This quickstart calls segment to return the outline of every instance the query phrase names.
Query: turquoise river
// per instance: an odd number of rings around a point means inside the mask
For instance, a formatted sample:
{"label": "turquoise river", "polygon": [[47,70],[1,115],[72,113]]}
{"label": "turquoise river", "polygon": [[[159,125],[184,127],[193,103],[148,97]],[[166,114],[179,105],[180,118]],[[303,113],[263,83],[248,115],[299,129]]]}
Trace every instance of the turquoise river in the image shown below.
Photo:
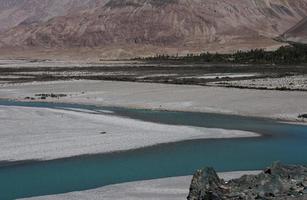
{"label": "turquoise river", "polygon": [[46,161],[27,161],[20,163],[0,162],[0,199],[4,200],[69,192],[89,189],[117,183],[166,177],[189,175],[203,166],[214,166],[218,171],[251,170],[263,168],[278,160],[290,164],[307,164],[307,126],[302,125],[281,123],[273,120],[249,117],[244,117],[229,115],[186,112],[172,112],[110,107],[99,107],[88,105],[23,102],[0,100],[0,106],[21,106],[55,108],[59,109],[78,108],[93,110],[105,109],[115,112],[109,115],[115,115],[148,121],[166,124],[183,125],[252,131],[261,134],[261,137],[253,138],[219,139],[195,140],[164,144],[128,151],[94,155],[84,155],[76,157]]}

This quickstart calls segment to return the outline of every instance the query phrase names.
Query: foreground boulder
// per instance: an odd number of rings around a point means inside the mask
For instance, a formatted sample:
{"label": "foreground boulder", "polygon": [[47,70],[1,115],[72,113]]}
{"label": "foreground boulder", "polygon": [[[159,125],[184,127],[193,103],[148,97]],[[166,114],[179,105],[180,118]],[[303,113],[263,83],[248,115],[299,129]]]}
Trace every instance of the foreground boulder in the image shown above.
{"label": "foreground boulder", "polygon": [[307,200],[307,167],[290,165],[283,165],[280,163],[274,163],[273,165],[257,175],[245,175],[238,179],[234,179],[227,182],[219,178],[213,168],[205,168],[202,170],[198,170],[194,175],[191,184],[189,194],[187,198],[189,200],[233,200],[240,199],[244,200],[263,199],[289,200],[292,199]]}

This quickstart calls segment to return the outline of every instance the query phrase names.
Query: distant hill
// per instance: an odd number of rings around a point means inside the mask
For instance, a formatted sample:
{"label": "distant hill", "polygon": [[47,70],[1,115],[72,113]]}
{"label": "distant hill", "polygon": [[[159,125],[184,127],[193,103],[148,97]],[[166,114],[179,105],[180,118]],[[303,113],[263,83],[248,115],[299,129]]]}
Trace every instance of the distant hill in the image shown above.
{"label": "distant hill", "polygon": [[[52,49],[77,49],[84,48],[107,49],[122,54],[133,56],[146,52],[155,53],[170,49],[168,53],[185,52],[199,52],[207,49],[220,50],[235,49],[244,47],[248,48],[269,46],[274,43],[271,39],[283,33],[307,15],[307,0],[237,0],[233,1],[225,0],[113,0],[106,1],[58,0],[19,0],[24,5],[20,11],[18,0],[14,0],[11,4],[7,3],[7,7],[12,7],[23,13],[27,13],[25,8],[38,7],[24,18],[17,20],[19,25],[11,28],[0,34],[0,44],[2,48],[7,48]],[[47,9],[49,14],[39,11]],[[0,25],[3,26],[1,20],[2,13],[0,19]],[[4,0],[8,3],[12,0]],[[139,51],[140,48],[145,50]]]}

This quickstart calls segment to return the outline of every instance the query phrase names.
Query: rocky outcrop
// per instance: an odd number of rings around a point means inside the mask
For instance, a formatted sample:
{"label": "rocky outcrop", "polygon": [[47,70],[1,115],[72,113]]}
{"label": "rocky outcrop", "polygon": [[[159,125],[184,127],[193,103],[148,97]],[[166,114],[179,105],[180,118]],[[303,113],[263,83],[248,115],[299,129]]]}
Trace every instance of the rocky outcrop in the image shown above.
{"label": "rocky outcrop", "polygon": [[187,198],[189,200],[231,200],[244,199],[248,200],[259,199],[273,199],[280,200],[301,199],[299,200],[307,199],[307,167],[301,166],[283,165],[279,163],[274,163],[272,166],[266,169],[261,173],[257,175],[245,175],[238,179],[234,179],[226,182],[218,177],[213,168],[205,168],[196,172],[193,177],[190,188],[190,192]]}
{"label": "rocky outcrop", "polygon": [[307,44],[307,17],[306,17],[302,20],[296,25],[290,29],[281,36],[282,39],[289,42],[294,42]]}

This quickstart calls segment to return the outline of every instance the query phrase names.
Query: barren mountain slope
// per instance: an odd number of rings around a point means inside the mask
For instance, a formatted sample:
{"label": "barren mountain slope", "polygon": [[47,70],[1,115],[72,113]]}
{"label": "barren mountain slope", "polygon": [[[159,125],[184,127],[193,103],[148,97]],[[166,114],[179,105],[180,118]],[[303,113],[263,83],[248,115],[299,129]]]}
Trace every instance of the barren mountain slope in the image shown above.
{"label": "barren mountain slope", "polygon": [[8,29],[20,24],[28,25],[34,23],[47,21],[49,19],[58,16],[65,15],[69,12],[76,12],[76,10],[93,8],[103,4],[106,0],[0,0],[0,32]]}
{"label": "barren mountain slope", "polygon": [[306,43],[307,45],[307,17],[306,17],[295,26],[290,29],[285,33],[282,36],[283,39],[287,41],[297,42],[302,43]]}
{"label": "barren mountain slope", "polygon": [[82,47],[111,48],[117,46],[132,52],[135,46],[148,47],[150,52],[155,48],[171,48],[181,50],[186,49],[200,51],[210,45],[215,44],[222,46],[226,46],[254,41],[255,43],[264,38],[272,38],[281,34],[300,21],[307,13],[307,0],[194,0],[112,0],[102,6],[98,6],[94,9],[87,9],[80,12],[71,12],[67,15],[53,18],[47,22],[32,26],[18,26],[0,35],[0,44],[4,47],[50,48],[78,48]]}

